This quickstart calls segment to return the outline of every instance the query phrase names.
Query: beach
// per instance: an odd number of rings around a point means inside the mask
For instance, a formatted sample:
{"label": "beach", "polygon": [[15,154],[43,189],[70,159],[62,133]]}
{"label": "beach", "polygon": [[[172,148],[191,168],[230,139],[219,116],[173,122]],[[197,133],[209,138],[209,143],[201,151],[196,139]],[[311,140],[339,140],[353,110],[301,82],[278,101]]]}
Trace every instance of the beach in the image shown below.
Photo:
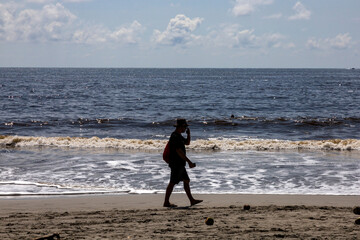
{"label": "beach", "polygon": [[[220,194],[195,194],[196,198],[205,200],[197,206],[189,207],[186,195],[182,193],[175,193],[170,200],[180,207],[171,209],[162,207],[164,194],[93,195],[50,197],[40,197],[4,198],[0,199],[0,239],[34,239],[58,233],[61,239],[276,239],[280,238],[291,239],[360,239],[360,225],[355,225],[355,220],[360,216],[353,213],[353,207],[360,205],[360,196],[322,195]],[[205,221],[209,217],[214,219],[214,225],[206,225]],[[244,210],[244,205],[250,205],[250,210]]]}

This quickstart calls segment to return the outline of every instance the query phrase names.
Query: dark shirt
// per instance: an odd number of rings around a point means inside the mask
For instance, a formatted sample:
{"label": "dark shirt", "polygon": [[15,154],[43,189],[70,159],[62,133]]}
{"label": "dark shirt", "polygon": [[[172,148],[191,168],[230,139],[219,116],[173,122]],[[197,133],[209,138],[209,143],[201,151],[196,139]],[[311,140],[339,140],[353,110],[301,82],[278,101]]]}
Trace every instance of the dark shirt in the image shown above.
{"label": "dark shirt", "polygon": [[184,153],[186,156],[186,152],[185,145],[186,139],[180,134],[176,132],[173,132],[171,135],[169,142],[170,152],[170,159],[169,166],[172,167],[184,166],[186,165],[186,161],[184,160],[177,154],[176,149],[178,149],[180,148]]}

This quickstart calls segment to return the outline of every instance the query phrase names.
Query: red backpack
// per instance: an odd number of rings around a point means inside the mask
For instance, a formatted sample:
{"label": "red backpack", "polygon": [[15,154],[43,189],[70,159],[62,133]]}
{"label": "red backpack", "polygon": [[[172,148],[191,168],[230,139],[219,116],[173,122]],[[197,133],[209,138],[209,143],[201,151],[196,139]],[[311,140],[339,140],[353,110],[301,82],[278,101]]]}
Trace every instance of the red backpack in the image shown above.
{"label": "red backpack", "polygon": [[163,154],[163,160],[167,163],[169,163],[170,159],[170,149],[169,142],[168,142],[165,147]]}

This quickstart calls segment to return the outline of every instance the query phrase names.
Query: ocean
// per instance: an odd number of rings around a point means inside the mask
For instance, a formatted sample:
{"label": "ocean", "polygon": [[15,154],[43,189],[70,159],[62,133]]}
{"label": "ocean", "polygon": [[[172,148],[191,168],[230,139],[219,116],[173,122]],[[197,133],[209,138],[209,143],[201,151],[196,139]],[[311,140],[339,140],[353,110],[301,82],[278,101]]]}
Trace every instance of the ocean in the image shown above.
{"label": "ocean", "polygon": [[[174,127],[176,118],[186,118],[190,125],[192,141],[187,150],[188,157],[198,164],[196,168],[188,170],[193,193],[308,194],[359,195],[360,184],[360,70],[356,69],[159,69],[121,68],[117,69],[83,68],[0,68],[0,197],[10,198],[89,194],[123,194],[164,193],[169,180],[169,168],[162,159],[162,152]],[[183,192],[180,184],[174,191]]]}

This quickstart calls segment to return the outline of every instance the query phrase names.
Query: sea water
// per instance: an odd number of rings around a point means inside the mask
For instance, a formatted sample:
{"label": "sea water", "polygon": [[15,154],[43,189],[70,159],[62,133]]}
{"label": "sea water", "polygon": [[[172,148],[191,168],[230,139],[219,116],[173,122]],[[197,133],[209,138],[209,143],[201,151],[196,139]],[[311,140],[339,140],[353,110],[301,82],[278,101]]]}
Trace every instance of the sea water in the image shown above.
{"label": "sea water", "polygon": [[[38,68],[0,68],[0,196],[36,196],[117,193],[163,193],[169,180],[169,169],[162,159],[162,151],[172,131],[176,118],[186,118],[190,125],[192,141],[187,150],[188,157],[198,165],[189,171],[193,193],[251,193],[359,195],[360,184],[360,71],[345,69],[108,69]],[[182,191],[181,185],[174,191]]]}

